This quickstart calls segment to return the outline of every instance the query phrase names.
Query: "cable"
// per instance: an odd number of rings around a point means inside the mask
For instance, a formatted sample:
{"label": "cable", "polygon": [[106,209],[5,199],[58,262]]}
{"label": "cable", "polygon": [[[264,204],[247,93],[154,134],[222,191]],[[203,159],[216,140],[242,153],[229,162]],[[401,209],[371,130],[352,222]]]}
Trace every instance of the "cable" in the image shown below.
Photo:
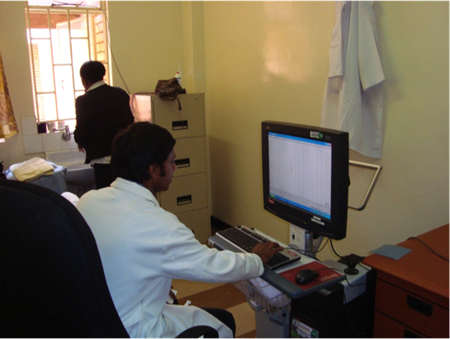
{"label": "cable", "polygon": [[371,271],[369,270],[371,269],[365,266],[361,263],[356,264],[363,268],[367,271]]}
{"label": "cable", "polygon": [[323,250],[326,246],[330,240],[328,237],[325,243],[321,249],[318,249],[317,253]]}
{"label": "cable", "polygon": [[338,254],[335,250],[333,244],[332,239],[330,239],[330,243],[332,250],[336,256],[337,256],[341,259],[343,259],[343,257]]}
{"label": "cable", "polygon": [[121,73],[115,58],[111,44],[111,42],[109,32],[109,19],[107,14],[106,11],[101,8],[100,9],[103,13],[105,17],[107,22],[107,26],[108,30],[107,29],[108,39],[108,43],[111,54],[111,57],[116,68],[118,72],[120,77],[126,88],[127,92],[129,95],[131,94],[129,89]]}
{"label": "cable", "polygon": [[416,237],[410,237],[406,240],[417,240],[423,244],[426,247],[434,254],[439,257],[449,262],[449,259],[439,254],[435,251],[433,249],[420,239]]}
{"label": "cable", "polygon": [[[128,94],[130,94],[130,91],[122,75],[115,59],[114,55],[110,42],[109,38],[108,40],[108,43],[110,47],[111,55],[112,59],[117,70],[121,79],[125,86]],[[109,24],[108,22],[108,26],[109,28]],[[105,16],[106,18],[106,13]]]}
{"label": "cable", "polygon": [[346,275],[345,279],[347,282],[348,286],[353,287],[351,288],[355,287],[368,285],[366,284],[368,283],[364,283],[354,284],[355,285],[350,284],[349,280],[348,279]]}
{"label": "cable", "polygon": [[[290,244],[288,247],[292,248],[303,254],[307,255],[307,253],[312,254],[316,254],[320,252],[325,248],[327,244],[330,239],[328,237],[327,239],[323,246],[316,251],[309,251],[300,249],[299,247],[294,244]],[[317,258],[316,260],[318,260]]]}

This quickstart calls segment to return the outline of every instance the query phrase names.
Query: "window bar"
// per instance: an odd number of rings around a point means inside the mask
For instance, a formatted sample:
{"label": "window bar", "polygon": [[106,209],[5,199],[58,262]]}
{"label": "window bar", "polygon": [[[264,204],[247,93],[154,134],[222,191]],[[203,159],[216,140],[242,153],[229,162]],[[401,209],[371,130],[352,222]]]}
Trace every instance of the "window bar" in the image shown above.
{"label": "window bar", "polygon": [[50,58],[53,72],[52,76],[53,84],[53,91],[55,104],[56,114],[56,120],[58,120],[58,106],[56,92],[56,82],[55,75],[54,54],[54,50],[52,33],[51,22],[51,11],[48,9],[46,10],[47,14],[48,28],[49,32],[49,36],[48,41],[49,39],[51,52]]}
{"label": "window bar", "polygon": [[33,46],[33,41],[31,33],[30,16],[30,9],[27,2],[26,7],[27,21],[28,35],[28,39],[27,43],[29,44],[29,53],[31,61],[32,73],[32,79],[34,86],[34,101],[37,112],[37,119],[39,123],[40,121],[40,114],[38,106],[38,102],[37,91],[36,92],[37,87],[35,73],[34,53]]}
{"label": "window bar", "polygon": [[109,21],[107,16],[107,12],[108,6],[107,2],[101,2],[100,6],[101,6],[102,15],[105,34],[105,43],[104,41],[105,55],[106,63],[105,67],[107,67],[108,73],[108,78],[109,84],[112,84],[112,79],[111,52],[110,40],[109,31]]}
{"label": "window bar", "polygon": [[85,11],[86,27],[87,36],[88,54],[89,60],[92,60],[92,49],[90,35],[90,28],[89,11],[87,10]]}
{"label": "window bar", "polygon": [[[47,9],[48,13],[49,27],[50,38],[51,52],[51,60],[53,72],[53,86],[55,104],[56,116],[56,120],[59,121],[59,109],[58,102],[56,78],[56,71],[54,59],[54,53],[55,55],[53,37],[51,23],[51,14],[52,14],[50,9]],[[66,13],[67,17],[69,20],[68,12],[67,10]],[[54,127],[58,129],[58,126]],[[70,26],[70,21],[69,24]]]}
{"label": "window bar", "polygon": [[73,53],[72,38],[72,34],[70,18],[70,13],[71,12],[67,11],[69,17],[68,18],[68,25],[69,41],[70,57],[72,73],[72,83],[73,93],[74,101],[76,98],[76,94],[75,75],[76,77],[74,66]]}

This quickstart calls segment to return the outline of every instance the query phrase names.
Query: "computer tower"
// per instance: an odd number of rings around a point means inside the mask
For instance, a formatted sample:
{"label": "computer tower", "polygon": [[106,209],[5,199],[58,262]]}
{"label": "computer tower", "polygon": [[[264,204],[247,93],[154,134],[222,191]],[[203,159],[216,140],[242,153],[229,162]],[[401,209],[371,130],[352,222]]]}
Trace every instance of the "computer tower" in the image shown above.
{"label": "computer tower", "polygon": [[290,329],[290,337],[296,338],[341,337],[356,337],[360,338],[369,336],[368,324],[369,310],[367,293],[364,293],[351,301],[349,304],[345,302],[344,287],[339,283],[298,299],[292,300],[291,308]]}
{"label": "computer tower", "polygon": [[256,338],[287,338],[289,335],[289,314],[286,315],[286,318],[277,314],[271,314],[266,311],[262,310],[255,311],[256,331]]}

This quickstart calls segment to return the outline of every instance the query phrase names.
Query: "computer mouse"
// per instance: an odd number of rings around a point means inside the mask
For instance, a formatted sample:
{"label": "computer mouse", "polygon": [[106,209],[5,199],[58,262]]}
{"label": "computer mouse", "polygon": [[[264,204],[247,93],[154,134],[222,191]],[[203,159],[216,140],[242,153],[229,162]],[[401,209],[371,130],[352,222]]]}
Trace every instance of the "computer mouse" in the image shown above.
{"label": "computer mouse", "polygon": [[312,281],[318,277],[319,276],[319,272],[312,269],[305,269],[303,270],[299,270],[297,274],[295,280],[297,284],[302,285],[306,284]]}

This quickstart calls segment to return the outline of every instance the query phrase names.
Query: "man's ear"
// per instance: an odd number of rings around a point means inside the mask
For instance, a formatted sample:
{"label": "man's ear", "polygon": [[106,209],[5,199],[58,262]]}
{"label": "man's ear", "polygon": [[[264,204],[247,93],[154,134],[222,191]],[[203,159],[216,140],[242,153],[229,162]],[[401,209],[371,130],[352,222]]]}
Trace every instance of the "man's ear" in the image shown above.
{"label": "man's ear", "polygon": [[151,177],[152,178],[153,178],[157,177],[160,173],[160,166],[157,164],[153,164],[151,165],[150,165],[149,169],[149,173]]}

